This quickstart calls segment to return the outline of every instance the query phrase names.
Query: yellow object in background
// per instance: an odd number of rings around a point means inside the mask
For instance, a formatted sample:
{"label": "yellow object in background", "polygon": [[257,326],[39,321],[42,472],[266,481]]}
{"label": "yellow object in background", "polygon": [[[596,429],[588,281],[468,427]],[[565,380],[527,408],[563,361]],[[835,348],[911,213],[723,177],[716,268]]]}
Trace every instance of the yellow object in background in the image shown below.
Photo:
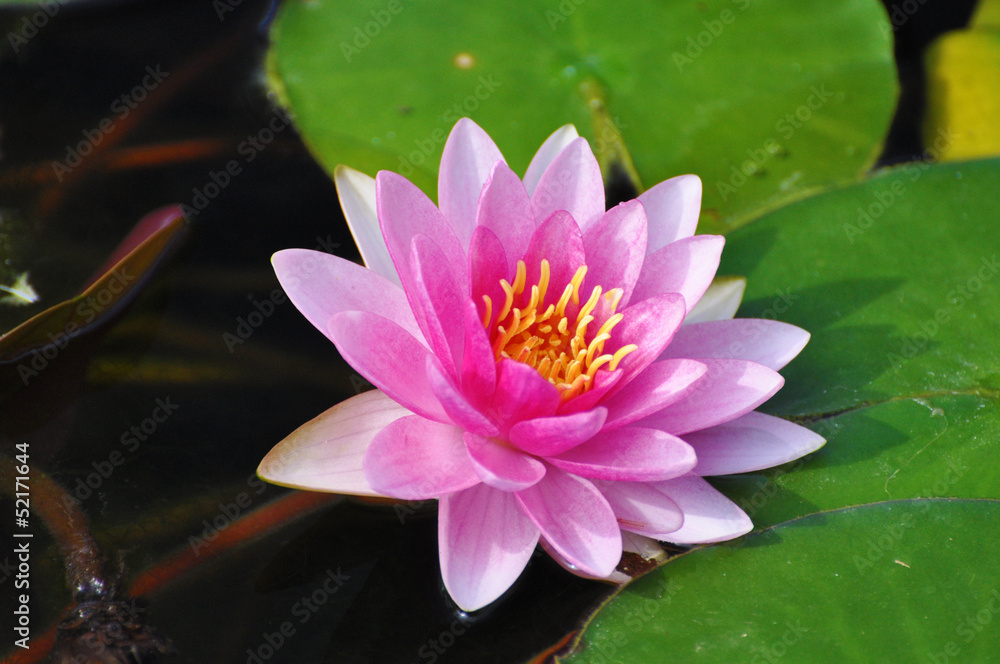
{"label": "yellow object in background", "polygon": [[924,124],[924,142],[932,158],[944,161],[954,161],[1000,155],[1000,0],[983,0],[967,30],[950,32],[939,38],[928,50],[925,61],[927,72],[927,111]]}

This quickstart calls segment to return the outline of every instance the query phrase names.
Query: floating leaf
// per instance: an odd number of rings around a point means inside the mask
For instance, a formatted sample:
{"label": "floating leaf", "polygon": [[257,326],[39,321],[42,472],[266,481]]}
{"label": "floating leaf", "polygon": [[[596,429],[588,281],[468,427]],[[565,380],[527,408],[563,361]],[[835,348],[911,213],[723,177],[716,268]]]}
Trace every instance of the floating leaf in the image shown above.
{"label": "floating leaf", "polygon": [[894,108],[897,88],[886,16],[877,2],[844,0],[825,4],[822,12],[807,4],[776,0],[711,0],[695,3],[662,3],[646,0],[489,4],[451,2],[427,6],[393,0],[347,3],[321,0],[283,5],[274,27],[268,80],[291,109],[309,147],[329,171],[342,162],[372,174],[381,168],[401,172],[436,197],[435,175],[443,143],[454,122],[464,114],[473,118],[495,139],[515,171],[523,173],[536,146],[559,125],[573,122],[595,149],[649,186],[680,173],[698,173],[706,185],[702,230],[729,230],[762,211],[835,182],[854,179],[869,168],[878,154]]}
{"label": "floating leaf", "polygon": [[996,622],[1000,617],[1000,558],[994,554],[994,539],[982,535],[994,531],[1000,515],[1000,501],[919,500],[883,503],[818,514],[747,536],[738,543],[692,551],[626,587],[592,617],[574,655],[555,660],[566,664],[601,662],[608,664],[667,661],[725,662],[988,662],[1000,648]]}

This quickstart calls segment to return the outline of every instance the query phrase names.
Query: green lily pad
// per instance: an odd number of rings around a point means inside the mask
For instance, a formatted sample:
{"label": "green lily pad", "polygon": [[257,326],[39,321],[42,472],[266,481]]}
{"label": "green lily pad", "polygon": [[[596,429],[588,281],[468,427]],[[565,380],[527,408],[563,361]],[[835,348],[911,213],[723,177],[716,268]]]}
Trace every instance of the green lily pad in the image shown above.
{"label": "green lily pad", "polygon": [[[775,318],[808,328],[813,337],[801,355],[783,371],[787,383],[765,409],[806,424],[826,436],[829,443],[811,457],[765,472],[711,480],[749,513],[758,529],[744,539],[679,556],[614,599],[594,617],[582,638],[588,647],[567,662],[590,661],[600,651],[608,661],[646,661],[646,647],[687,659],[697,652],[700,661],[766,660],[795,652],[787,661],[981,661],[998,648],[997,632],[963,623],[967,617],[993,620],[1000,611],[1000,569],[983,536],[1000,513],[1000,472],[996,463],[1000,425],[997,326],[1000,321],[1000,294],[993,280],[1000,271],[1000,238],[983,232],[982,221],[1000,216],[993,186],[1000,174],[1000,160],[959,164],[911,165],[883,172],[872,180],[793,204],[731,234],[721,270],[748,275],[747,294],[738,316]],[[656,614],[636,622],[636,602]],[[662,590],[677,582],[678,595]]]}
{"label": "green lily pad", "polygon": [[994,531],[1000,514],[999,501],[920,500],[883,503],[817,514],[745,537],[737,543],[692,551],[624,588],[590,620],[573,655],[556,660],[568,664],[599,662],[607,664],[662,661],[735,662],[988,662],[1000,648],[1000,557],[995,556],[995,539],[984,535]]}
{"label": "green lily pad", "polygon": [[523,172],[537,147],[558,126],[571,122],[590,139],[607,173],[612,161],[647,187],[680,173],[698,173],[706,184],[702,230],[729,230],[757,214],[832,183],[856,179],[873,164],[892,116],[897,88],[888,21],[880,4],[869,0],[843,0],[825,4],[822,13],[806,4],[774,0],[708,0],[696,3],[658,3],[646,0],[488,4],[454,2],[423,6],[399,0],[348,3],[320,0],[284,5],[274,26],[268,81],[291,111],[309,147],[329,171],[342,162],[372,174],[379,169],[395,169],[436,197],[436,169],[447,133],[458,117],[469,115],[490,133],[516,171]]}
{"label": "green lily pad", "polygon": [[1000,162],[992,160],[949,166],[911,165],[885,172],[871,181],[789,206],[732,235],[724,253],[722,271],[748,275],[748,291],[738,316],[776,318],[799,325],[813,334],[804,352],[783,371],[787,383],[764,409],[804,422],[828,438],[829,443],[808,461],[775,471],[720,479],[715,482],[745,507],[759,527],[821,510],[890,499],[925,497],[987,498],[1000,496],[1000,472],[995,464],[1000,417],[997,405],[1000,350],[995,342],[1000,313],[1000,239],[982,231],[980,220],[1000,217],[1000,204],[993,193]]}

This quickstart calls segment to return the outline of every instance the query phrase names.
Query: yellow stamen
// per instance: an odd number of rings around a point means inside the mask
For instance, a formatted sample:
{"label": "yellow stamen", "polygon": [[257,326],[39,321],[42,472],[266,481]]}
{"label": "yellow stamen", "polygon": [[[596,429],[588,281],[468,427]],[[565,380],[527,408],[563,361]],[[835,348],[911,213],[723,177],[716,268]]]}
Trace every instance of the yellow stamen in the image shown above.
{"label": "yellow stamen", "polygon": [[[581,306],[580,290],[587,274],[587,265],[581,265],[562,289],[556,303],[546,305],[545,301],[551,280],[551,269],[548,260],[541,260],[536,285],[527,285],[527,267],[523,261],[518,261],[513,283],[501,279],[500,285],[505,297],[497,317],[493,318],[493,303],[489,296],[483,295],[484,308],[483,325],[490,331],[491,345],[496,358],[506,357],[530,365],[557,388],[564,401],[592,389],[598,370],[615,370],[622,359],[638,347],[631,345],[624,346],[612,354],[604,353],[604,345],[612,339],[613,328],[623,320],[623,315],[615,311],[623,296],[622,288],[613,288],[605,292],[602,286],[595,286]],[[599,318],[603,320],[596,333],[588,333],[589,325]],[[601,297],[605,300],[600,309]]]}

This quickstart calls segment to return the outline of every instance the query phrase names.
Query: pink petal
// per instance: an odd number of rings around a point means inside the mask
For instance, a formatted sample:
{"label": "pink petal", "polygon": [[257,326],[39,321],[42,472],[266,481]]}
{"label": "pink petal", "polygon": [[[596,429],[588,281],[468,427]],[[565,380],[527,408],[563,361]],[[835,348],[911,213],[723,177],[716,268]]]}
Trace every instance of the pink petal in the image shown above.
{"label": "pink petal", "polygon": [[690,310],[685,320],[685,325],[710,321],[732,319],[740,306],[746,286],[746,279],[741,277],[716,277],[699,301]]}
{"label": "pink petal", "polygon": [[741,318],[700,323],[682,326],[662,355],[660,359],[685,357],[690,358],[731,358],[749,360],[778,371],[799,354],[810,338],[809,333],[795,326],[767,319],[745,319]]}
{"label": "pink petal", "polygon": [[627,427],[601,433],[560,455],[547,459],[552,465],[579,476],[605,480],[637,482],[647,482],[667,479],[681,475],[693,469],[697,461],[694,450],[682,440],[658,430],[635,427]]}
{"label": "pink petal", "polygon": [[467,490],[441,497],[439,501],[438,530],[441,573],[446,588],[459,607],[466,611],[474,611],[491,603],[506,591],[519,576],[527,564],[539,539],[539,531],[519,508],[513,494],[492,489],[484,485],[478,485]]}
{"label": "pink petal", "polygon": [[372,390],[350,398],[338,404],[301,426],[274,447],[261,462],[257,470],[258,476],[272,483],[306,490],[375,496],[380,495],[367,483],[362,468],[363,458],[373,438],[389,424],[412,413],[378,390]]}
{"label": "pink petal", "polygon": [[568,415],[592,409],[601,402],[614,390],[624,374],[620,367],[614,371],[599,371],[595,376],[593,387],[585,392],[561,404],[557,411],[557,415]]}
{"label": "pink petal", "polygon": [[423,322],[421,328],[431,349],[451,376],[458,377],[464,353],[465,328],[464,322],[468,300],[466,282],[461,282],[438,245],[428,236],[418,233],[412,238],[410,262],[413,280],[408,291],[414,311],[420,311],[423,315],[417,319]]}
{"label": "pink petal", "polygon": [[501,428],[501,433],[505,433],[518,422],[553,415],[559,405],[560,399],[557,389],[540,375],[535,369],[525,364],[508,359],[501,359],[498,366],[498,377],[497,388],[489,415],[491,420]]}
{"label": "pink petal", "polygon": [[496,361],[487,334],[480,321],[478,311],[472,301],[466,301],[464,357],[462,363],[462,374],[461,378],[462,392],[473,406],[481,412],[487,412],[494,397],[497,379]]}
{"label": "pink petal", "polygon": [[501,242],[508,261],[507,270],[510,275],[515,274],[517,261],[525,255],[535,224],[530,200],[522,182],[506,163],[501,161],[495,164],[479,200],[476,216],[477,227],[485,227],[492,231]]}
{"label": "pink petal", "polygon": [[694,544],[718,542],[733,539],[749,532],[753,525],[750,519],[738,506],[716,490],[700,477],[691,474],[657,483],[651,485],[666,495],[680,508],[684,515],[684,522],[681,528],[668,534],[664,540],[681,544]]}
{"label": "pink petal", "polygon": [[376,178],[377,211],[382,234],[405,291],[409,294],[412,282],[410,260],[412,238],[419,233],[427,235],[439,246],[458,277],[459,283],[468,283],[466,251],[452,228],[438,209],[422,191],[402,176],[388,171],[380,171]]}
{"label": "pink petal", "polygon": [[422,341],[423,337],[402,289],[377,273],[346,260],[323,252],[303,249],[287,249],[275,253],[271,260],[278,279],[290,300],[312,324],[329,337],[327,323],[332,316],[343,311],[363,311],[393,320],[409,334]]}
{"label": "pink petal", "polygon": [[591,410],[568,415],[538,418],[519,422],[510,429],[509,438],[512,443],[525,452],[539,456],[550,456],[562,453],[588,440],[598,433],[604,424],[608,412],[605,408],[599,407]]}
{"label": "pink petal", "polygon": [[671,243],[694,235],[699,217],[702,192],[702,183],[696,175],[682,175],[659,183],[639,196],[638,200],[643,204],[649,225],[647,253],[652,253]]}
{"label": "pink petal", "polygon": [[776,371],[749,361],[703,358],[709,370],[692,392],[679,401],[654,414],[639,421],[640,425],[660,429],[676,435],[681,435],[727,422],[753,410],[776,393],[783,383],[783,379]]}
{"label": "pink petal", "polygon": [[646,218],[641,204],[634,200],[623,203],[608,211],[582,234],[588,270],[583,291],[589,294],[597,284],[606,292],[614,288],[621,288],[624,292],[618,308],[623,309],[628,303],[641,270],[646,250]]}
{"label": "pink petal", "polygon": [[756,412],[750,412],[736,419],[711,428],[686,434],[685,439],[696,451],[698,463],[694,471],[699,475],[720,475],[749,472],[777,466],[799,458],[820,448],[826,442],[823,437],[806,428],[776,417]]}
{"label": "pink petal", "polygon": [[679,507],[662,492],[642,482],[618,482],[594,480],[594,484],[603,494],[611,506],[622,529],[657,539],[666,539],[668,534],[679,529],[683,525],[684,517]]}
{"label": "pink petal", "polygon": [[546,473],[545,464],[533,457],[496,439],[483,437],[472,433],[465,433],[465,440],[470,458],[479,477],[485,484],[502,491],[517,491],[531,487],[543,478]]}
{"label": "pink petal", "polygon": [[698,361],[685,359],[661,360],[648,365],[645,370],[603,404],[608,410],[608,418],[603,429],[608,430],[629,424],[658,411],[685,396],[696,382],[708,371],[706,365]]}
{"label": "pink petal", "polygon": [[577,138],[555,157],[544,172],[532,194],[532,201],[536,220],[545,219],[555,212],[561,210],[568,212],[584,230],[605,212],[605,203],[603,182],[598,164],[585,138]]}
{"label": "pink petal", "polygon": [[366,312],[353,311],[340,313],[331,318],[328,324],[329,334],[344,360],[368,380],[394,400],[413,412],[438,421],[450,421],[435,396],[426,375],[426,362],[431,353],[394,321]]}
{"label": "pink petal", "polygon": [[466,452],[462,429],[453,425],[434,422],[415,415],[409,415],[390,423],[373,439],[364,458],[363,467],[366,480],[373,489],[384,495],[402,499],[419,500],[430,499],[471,487],[480,483]]}
{"label": "pink petal", "polygon": [[559,298],[565,285],[569,283],[579,268],[585,261],[582,235],[576,222],[567,212],[559,211],[546,218],[533,233],[525,256],[527,283],[529,287],[538,283],[542,259],[547,260],[550,266],[550,279],[545,301],[546,305],[555,303]]}
{"label": "pink petal", "polygon": [[651,254],[647,255],[632,294],[632,301],[637,302],[661,293],[680,293],[684,297],[688,310],[692,308],[701,298],[710,285],[718,267],[725,239],[721,236],[701,235],[674,242]]}
{"label": "pink petal", "polygon": [[341,206],[348,226],[366,266],[397,285],[401,285],[399,277],[393,264],[381,232],[376,211],[376,188],[375,179],[354,169],[339,164],[335,169],[334,176]]}
{"label": "pink petal", "polygon": [[562,126],[550,135],[535,154],[525,174],[524,183],[528,196],[532,195],[544,172],[555,158],[579,136],[574,126],[570,124]]}
{"label": "pink petal", "polygon": [[465,430],[485,436],[494,436],[498,434],[498,429],[481,413],[469,402],[442,368],[438,360],[433,355],[428,355],[426,359],[426,375],[431,388],[445,412],[453,423]]}
{"label": "pink petal", "polygon": [[503,162],[503,156],[487,133],[469,118],[462,118],[455,124],[445,144],[439,170],[438,199],[441,212],[451,225],[462,247],[468,250],[473,230],[476,225],[476,212],[480,196],[494,166],[499,161]]}
{"label": "pink petal", "polygon": [[620,530],[611,507],[594,485],[583,479],[551,467],[542,480],[531,488],[515,493],[519,505],[538,528],[547,542],[570,564],[585,573],[604,579],[613,572],[621,557],[622,545]]}
{"label": "pink petal", "polygon": [[623,319],[611,332],[611,337],[606,343],[604,352],[612,354],[626,345],[634,344],[638,348],[624,357],[619,366],[624,372],[621,381],[608,394],[613,394],[623,388],[662,353],[681,324],[686,310],[683,297],[674,293],[665,293],[634,303],[622,311]]}
{"label": "pink petal", "polygon": [[468,261],[471,278],[471,295],[479,313],[479,321],[483,320],[486,313],[486,306],[483,296],[489,296],[491,303],[491,316],[485,327],[492,330],[498,322],[496,319],[505,300],[505,294],[499,282],[504,278],[510,283],[514,278],[513,273],[508,271],[508,259],[499,238],[489,229],[478,225],[473,234]]}

